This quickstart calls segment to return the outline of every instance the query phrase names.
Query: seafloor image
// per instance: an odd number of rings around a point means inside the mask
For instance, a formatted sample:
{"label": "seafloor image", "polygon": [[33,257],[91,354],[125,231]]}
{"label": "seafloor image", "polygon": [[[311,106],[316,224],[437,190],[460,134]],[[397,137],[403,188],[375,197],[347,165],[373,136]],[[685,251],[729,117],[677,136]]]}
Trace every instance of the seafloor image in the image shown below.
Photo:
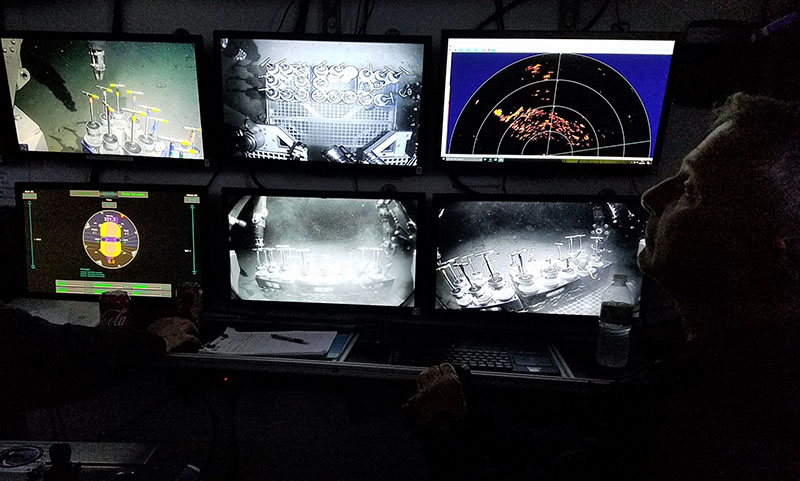
{"label": "seafloor image", "polygon": [[231,229],[230,248],[232,294],[235,299],[311,303],[326,303],[395,306],[413,306],[416,250],[416,223],[408,212],[415,213],[416,205],[387,199],[346,199],[286,197],[244,196],[232,200],[229,213]]}
{"label": "seafloor image", "polygon": [[447,202],[440,211],[436,295],[438,309],[474,309],[580,315],[598,315],[600,311],[600,295],[615,274],[626,274],[631,284],[637,291],[642,282],[636,264],[639,242],[643,237],[645,215],[640,207],[615,203],[561,202],[476,202]]}
{"label": "seafloor image", "polygon": [[313,161],[403,166],[416,165],[422,83],[423,45],[362,42],[221,39],[221,70],[225,108],[224,117],[229,133],[226,147],[231,155],[283,161]]}
{"label": "seafloor image", "polygon": [[[29,74],[30,81],[15,94],[15,114],[19,142],[23,149],[56,152],[82,152],[113,155],[203,158],[203,153],[195,47],[190,43],[177,43],[64,40],[32,38],[22,40],[20,45],[21,65]],[[34,132],[39,128],[44,137],[36,138]]]}
{"label": "seafloor image", "polygon": [[451,138],[449,153],[500,155],[591,157],[649,157],[651,148],[650,126],[646,110],[637,93],[625,78],[609,66],[593,58],[575,54],[540,54],[518,61],[496,73],[478,89],[460,113]]}

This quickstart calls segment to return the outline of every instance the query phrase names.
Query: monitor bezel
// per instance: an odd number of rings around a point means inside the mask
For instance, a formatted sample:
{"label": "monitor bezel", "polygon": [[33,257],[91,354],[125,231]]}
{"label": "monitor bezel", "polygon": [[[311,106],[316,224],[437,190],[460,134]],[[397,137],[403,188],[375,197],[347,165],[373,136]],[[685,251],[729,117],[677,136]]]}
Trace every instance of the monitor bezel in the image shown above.
{"label": "monitor bezel", "polygon": [[[216,155],[215,147],[217,143],[216,135],[208,111],[208,96],[205,54],[202,37],[198,35],[170,34],[120,34],[84,32],[68,32],[25,30],[0,30],[0,38],[40,39],[74,41],[87,40],[100,40],[116,42],[167,43],[180,44],[190,44],[194,46],[198,94],[198,103],[202,133],[204,157],[195,159],[141,156],[95,154],[80,152],[25,151],[20,149],[13,114],[13,106],[5,112],[0,112],[0,127],[12,133],[0,146],[2,156],[13,162],[42,161],[59,161],[81,165],[97,166],[154,165],[163,166],[166,160],[168,166],[199,167],[208,167]],[[0,93],[0,101],[7,105],[11,104],[10,92],[4,87]],[[5,61],[0,68],[0,72],[6,74]]]}
{"label": "monitor bezel", "polygon": [[[38,189],[68,189],[141,190],[165,192],[196,192],[200,197],[200,204],[206,206],[202,211],[201,217],[198,223],[198,230],[200,234],[198,264],[201,268],[199,284],[201,289],[207,292],[207,287],[209,274],[205,272],[208,268],[205,261],[209,244],[207,232],[211,211],[207,186],[200,185],[145,184],[129,183],[90,183],[68,182],[16,182],[15,187],[15,211],[14,222],[17,228],[13,229],[14,238],[12,241],[20,260],[14,263],[20,279],[24,279],[15,291],[17,297],[37,299],[71,300],[80,301],[97,301],[101,295],[59,294],[55,292],[32,292],[28,290],[28,275],[26,247],[24,243],[24,207],[21,196],[23,190]],[[162,303],[176,302],[176,291],[173,287],[172,296],[163,298],[147,297],[135,297],[136,302],[157,303]]]}
{"label": "monitor bezel", "polygon": [[[507,30],[501,31],[474,30],[443,30],[441,37],[437,105],[435,115],[437,134],[439,139],[434,158],[435,166],[439,169],[456,173],[483,175],[510,173],[535,177],[545,175],[562,175],[596,177],[601,176],[639,176],[656,174],[659,167],[665,133],[671,107],[677,68],[676,63],[681,47],[681,35],[677,32],[582,32]],[[674,47],[665,88],[665,93],[653,153],[653,161],[650,165],[628,164],[578,164],[524,160],[507,162],[484,162],[445,160],[442,154],[443,146],[447,141],[445,135],[441,135],[443,130],[448,55],[447,51],[449,39],[466,39],[464,38],[487,39],[530,39],[539,38],[543,39],[616,40],[665,40],[674,42]]]}
{"label": "monitor bezel", "polygon": [[[436,307],[437,301],[435,290],[437,273],[433,266],[437,265],[437,253],[441,226],[438,214],[444,202],[548,202],[593,203],[617,202],[636,205],[640,203],[640,197],[635,195],[531,194],[433,194],[431,205],[432,223],[430,227],[430,248],[424,261],[426,267],[431,269],[423,269],[423,274],[430,291],[426,297],[426,311],[429,315],[431,324],[442,326],[482,329],[497,329],[555,333],[559,335],[573,335],[584,337],[593,333],[596,328],[598,317],[591,315],[575,315],[536,313],[519,313],[500,311],[486,311],[478,309],[440,309]],[[649,290],[647,276],[642,274],[639,301],[635,307],[638,317],[634,318],[634,323],[641,323],[646,316],[645,301]]]}
{"label": "monitor bezel", "polygon": [[[248,324],[286,323],[297,326],[345,327],[390,324],[421,323],[424,303],[425,280],[420,267],[427,237],[424,232],[426,207],[425,194],[416,192],[348,191],[266,189],[243,187],[222,187],[220,198],[221,209],[216,231],[226,234],[224,239],[217,237],[218,243],[225,247],[219,250],[226,255],[214,255],[214,271],[225,272],[224,285],[218,283],[217,289],[224,290],[224,308],[229,313],[239,313],[233,322]],[[227,234],[229,229],[228,216],[228,204],[231,197],[254,195],[280,197],[297,197],[376,200],[385,198],[417,202],[417,260],[415,268],[414,306],[380,306],[356,304],[316,303],[247,300],[234,298],[230,284],[229,240]],[[225,318],[222,322],[231,323],[231,318]]]}
{"label": "monitor bezel", "polygon": [[428,94],[423,93],[420,103],[420,121],[418,137],[417,165],[407,166],[337,163],[319,161],[301,162],[280,162],[229,155],[225,151],[225,130],[223,111],[224,101],[221,68],[221,57],[220,38],[233,38],[253,40],[269,40],[331,42],[416,44],[423,45],[423,89],[428,85],[435,85],[438,75],[434,75],[431,61],[432,37],[420,35],[373,35],[294,33],[232,30],[214,30],[213,35],[214,75],[216,108],[215,113],[216,122],[215,130],[220,133],[219,162],[236,163],[254,168],[263,167],[288,171],[305,171],[311,168],[327,173],[337,173],[353,175],[361,173],[398,177],[422,174],[428,167],[426,160],[435,143],[435,137],[431,135],[431,122],[425,120],[438,93],[435,89],[427,88]]}

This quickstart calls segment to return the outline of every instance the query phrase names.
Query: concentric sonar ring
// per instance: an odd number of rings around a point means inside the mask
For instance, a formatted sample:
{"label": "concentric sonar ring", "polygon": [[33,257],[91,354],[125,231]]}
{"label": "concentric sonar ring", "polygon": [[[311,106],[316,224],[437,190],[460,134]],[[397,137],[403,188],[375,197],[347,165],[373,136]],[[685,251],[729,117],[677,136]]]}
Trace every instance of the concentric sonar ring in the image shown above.
{"label": "concentric sonar ring", "polygon": [[551,156],[576,158],[599,157],[650,157],[651,145],[650,122],[641,98],[625,77],[608,65],[594,58],[576,54],[539,54],[517,61],[494,74],[472,96],[460,113],[453,130],[449,153],[499,156]]}

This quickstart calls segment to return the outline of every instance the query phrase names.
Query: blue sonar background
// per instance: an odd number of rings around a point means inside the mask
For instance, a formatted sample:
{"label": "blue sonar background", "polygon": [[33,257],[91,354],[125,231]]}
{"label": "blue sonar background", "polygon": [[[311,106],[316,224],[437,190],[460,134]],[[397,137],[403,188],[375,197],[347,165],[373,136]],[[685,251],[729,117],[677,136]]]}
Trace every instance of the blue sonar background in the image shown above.
{"label": "blue sonar background", "polygon": [[[663,109],[672,56],[668,55],[603,54],[579,54],[595,59],[608,65],[626,78],[640,97],[647,112],[650,124],[651,137],[650,156],[654,156],[655,142]],[[454,52],[451,60],[450,93],[446,152],[450,153],[450,145],[454,126],[463,108],[480,86],[500,70],[522,59],[538,55],[534,53]]]}

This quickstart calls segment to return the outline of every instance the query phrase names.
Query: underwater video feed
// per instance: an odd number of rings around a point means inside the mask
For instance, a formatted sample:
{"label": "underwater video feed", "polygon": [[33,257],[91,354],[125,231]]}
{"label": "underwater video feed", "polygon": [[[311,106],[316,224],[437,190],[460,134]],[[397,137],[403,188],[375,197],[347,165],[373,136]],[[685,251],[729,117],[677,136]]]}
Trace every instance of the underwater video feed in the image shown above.
{"label": "underwater video feed", "polygon": [[638,202],[580,202],[472,201],[443,199],[439,204],[438,236],[435,292],[437,309],[457,309],[590,316],[599,315],[602,293],[616,274],[625,274],[637,298],[642,278],[636,263],[640,242],[643,238],[647,215]]}
{"label": "underwater video feed", "polygon": [[231,295],[234,300],[365,305],[414,307],[417,228],[416,224],[417,202],[412,200],[360,198],[305,197],[223,194],[229,210]]}
{"label": "underwater video feed", "polygon": [[224,109],[223,116],[226,127],[226,152],[231,156],[285,162],[319,162],[400,166],[417,165],[423,74],[424,44],[286,39],[248,39],[223,37],[216,40],[220,54]]}
{"label": "underwater video feed", "polygon": [[3,38],[4,50],[14,49],[15,56],[7,66],[18,143],[21,151],[99,154],[111,156],[205,159],[200,111],[196,45],[191,41],[123,41],[44,37],[32,35],[24,38]]}

